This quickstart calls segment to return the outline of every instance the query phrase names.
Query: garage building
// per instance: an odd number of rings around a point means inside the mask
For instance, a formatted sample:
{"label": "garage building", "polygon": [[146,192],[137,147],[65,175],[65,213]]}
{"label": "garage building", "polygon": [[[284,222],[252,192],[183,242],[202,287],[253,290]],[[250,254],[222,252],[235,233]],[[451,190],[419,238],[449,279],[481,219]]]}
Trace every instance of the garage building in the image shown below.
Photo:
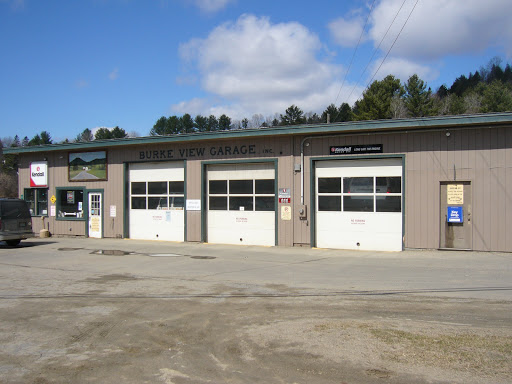
{"label": "garage building", "polygon": [[274,246],[299,246],[364,250],[399,251],[405,248],[458,249],[512,252],[512,155],[512,113],[321,124],[108,140],[29,147],[5,148],[4,154],[19,154],[19,195],[30,203],[35,231],[45,228],[55,235],[130,238],[135,239]]}

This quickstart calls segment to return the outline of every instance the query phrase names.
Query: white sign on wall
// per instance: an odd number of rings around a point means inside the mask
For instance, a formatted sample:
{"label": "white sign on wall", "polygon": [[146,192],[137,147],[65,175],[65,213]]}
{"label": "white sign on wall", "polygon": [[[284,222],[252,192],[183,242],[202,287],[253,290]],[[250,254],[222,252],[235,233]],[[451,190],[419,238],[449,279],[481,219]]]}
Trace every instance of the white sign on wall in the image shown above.
{"label": "white sign on wall", "polygon": [[32,162],[30,165],[30,187],[48,187],[48,167],[46,161],[41,161],[39,162]]}
{"label": "white sign on wall", "polygon": [[200,211],[201,209],[201,200],[197,199],[187,199],[186,202],[186,210],[189,211]]}

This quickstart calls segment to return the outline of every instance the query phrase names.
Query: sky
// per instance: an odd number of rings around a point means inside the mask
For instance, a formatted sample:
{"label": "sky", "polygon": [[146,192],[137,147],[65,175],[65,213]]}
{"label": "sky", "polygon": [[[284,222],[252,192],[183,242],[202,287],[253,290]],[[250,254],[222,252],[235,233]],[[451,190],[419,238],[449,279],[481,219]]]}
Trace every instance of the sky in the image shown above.
{"label": "sky", "polygon": [[512,61],[512,0],[315,0],[44,0],[0,0],[0,138],[17,136],[30,138],[43,131],[49,132],[54,142],[73,139],[85,129],[119,126],[127,132],[146,136],[160,116],[181,115],[228,115],[234,120],[248,119],[251,124],[284,112],[292,103],[306,112],[321,113],[329,104],[354,103],[370,83],[391,74],[405,82],[416,72],[434,91],[442,84],[450,86],[457,77],[474,72],[497,56],[507,63]]}

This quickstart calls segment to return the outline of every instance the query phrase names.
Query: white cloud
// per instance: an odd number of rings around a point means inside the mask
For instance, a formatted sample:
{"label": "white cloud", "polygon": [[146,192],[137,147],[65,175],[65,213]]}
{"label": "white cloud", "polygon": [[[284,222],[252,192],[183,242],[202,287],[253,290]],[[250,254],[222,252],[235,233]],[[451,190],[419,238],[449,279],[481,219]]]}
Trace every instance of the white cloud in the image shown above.
{"label": "white cloud", "polygon": [[[430,0],[428,1],[419,1],[407,24],[392,51],[393,55],[411,59],[438,59],[446,55],[471,54],[479,53],[491,46],[498,46],[505,50],[508,56],[512,55],[512,24],[509,17],[512,12],[512,2],[508,0],[467,0],[463,2],[459,0]],[[400,7],[402,0],[381,0],[372,14],[372,25],[369,34],[376,44],[380,41]],[[382,47],[385,52],[389,48],[416,2],[415,0],[409,0],[400,13]]]}
{"label": "white cloud", "polygon": [[338,18],[328,24],[328,28],[330,32],[336,43],[344,47],[354,47],[358,42],[361,36],[363,28],[363,22],[361,18],[356,18],[351,20],[347,20],[343,18]]}
{"label": "white cloud", "polygon": [[110,72],[108,76],[111,81],[112,81],[116,80],[119,76],[119,70],[120,69],[116,68],[111,72]]}
{"label": "white cloud", "polygon": [[188,0],[191,2],[203,12],[209,13],[213,13],[218,11],[228,6],[230,2],[231,3],[232,3],[236,0]]}
{"label": "white cloud", "polygon": [[180,46],[180,53],[183,59],[197,65],[202,88],[213,95],[212,99],[196,99],[182,102],[172,107],[175,112],[195,114],[225,113],[234,118],[243,118],[258,113],[267,115],[282,112],[293,103],[306,111],[315,111],[320,112],[328,105],[334,102],[340,86],[339,80],[341,76],[339,68],[318,57],[323,51],[323,46],[318,37],[301,24],[293,22],[288,23],[272,24],[268,18],[243,15],[236,22],[224,24],[216,28],[204,39],[194,39]]}
{"label": "white cloud", "polygon": [[[402,81],[402,83],[406,82],[410,76],[417,74],[422,80],[429,81],[436,79],[439,75],[439,70],[432,68],[428,65],[424,65],[402,58],[388,57],[381,67],[374,80],[380,80],[390,74],[391,74]],[[369,71],[374,74],[381,62],[380,58]]]}

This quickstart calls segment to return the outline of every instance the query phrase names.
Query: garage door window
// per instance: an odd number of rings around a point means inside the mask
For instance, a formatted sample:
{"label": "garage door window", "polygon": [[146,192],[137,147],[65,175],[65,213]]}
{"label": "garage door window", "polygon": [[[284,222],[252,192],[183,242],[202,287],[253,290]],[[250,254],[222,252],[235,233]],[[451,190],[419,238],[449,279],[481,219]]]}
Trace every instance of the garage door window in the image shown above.
{"label": "garage door window", "polygon": [[[330,177],[326,178],[318,178],[318,211],[367,212],[401,212],[401,177],[353,177],[337,178]],[[341,185],[343,185],[343,191],[341,191]]]}
{"label": "garage door window", "polygon": [[173,209],[182,210],[184,207],[184,181],[174,181],[170,182],[164,181],[158,181],[154,182],[131,182],[131,209],[150,210],[166,210]]}
{"label": "garage door window", "polygon": [[243,180],[210,180],[208,185],[209,203],[209,210],[250,211],[275,211],[275,182],[273,179]]}

